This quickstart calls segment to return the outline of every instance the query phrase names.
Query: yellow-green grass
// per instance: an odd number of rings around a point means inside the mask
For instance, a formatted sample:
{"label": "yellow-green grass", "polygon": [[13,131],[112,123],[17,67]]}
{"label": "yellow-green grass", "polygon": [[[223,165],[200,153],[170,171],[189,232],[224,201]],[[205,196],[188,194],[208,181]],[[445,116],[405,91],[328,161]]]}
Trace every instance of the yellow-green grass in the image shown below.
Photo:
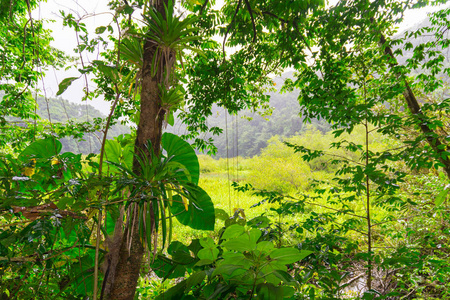
{"label": "yellow-green grass", "polygon": [[[297,224],[301,225],[309,215],[309,213],[301,213],[279,216],[269,208],[277,208],[278,204],[271,204],[265,203],[257,207],[250,207],[264,199],[253,195],[249,192],[245,193],[238,192],[233,189],[228,179],[221,176],[212,176],[206,175],[201,178],[200,185],[210,196],[214,204],[215,208],[221,209],[229,214],[234,212],[238,208],[243,210],[247,221],[263,214],[271,219],[273,223],[281,222],[283,230],[282,239],[283,245],[299,243],[303,239],[314,234],[307,231],[300,234],[294,230],[289,231],[289,226],[293,224]],[[189,227],[178,224],[174,224],[173,233],[173,239],[186,242],[192,239],[206,236],[217,237],[219,231],[224,225],[224,221],[217,219],[214,232],[210,232],[190,229]],[[340,205],[334,205],[327,203],[326,198],[330,194],[326,193],[319,198],[315,198],[311,204],[305,205],[306,212],[312,211],[318,214],[333,212],[340,209]],[[365,217],[365,211],[364,200],[361,196],[361,199],[349,204],[349,208],[353,209],[360,217]],[[385,211],[378,208],[372,211],[374,220],[380,221],[389,214]],[[357,231],[350,231],[347,236],[352,239],[359,240],[364,244],[366,237]],[[336,217],[336,222],[341,224],[351,217],[344,214]],[[366,219],[359,218],[360,225],[358,226],[360,230],[365,231]],[[378,241],[384,245],[390,242],[386,236],[383,241]],[[313,197],[313,192],[302,192]],[[379,231],[376,228],[372,230]],[[302,197],[298,196],[299,200]]]}
{"label": "yellow-green grass", "polygon": [[[321,158],[316,162],[305,163],[300,155],[282,143],[280,138],[276,137],[269,141],[269,146],[263,150],[261,155],[253,158],[228,158],[214,159],[210,156],[200,155],[199,158],[201,174],[200,185],[210,196],[216,208],[222,209],[230,214],[238,208],[243,209],[247,221],[262,214],[270,217],[274,223],[279,222],[299,225],[309,217],[311,211],[318,214],[335,212],[343,206],[334,194],[326,193],[315,198],[311,198],[316,196],[310,186],[311,180],[322,180],[330,182],[334,175],[334,171],[339,166],[332,166],[329,162],[334,156]],[[236,180],[242,183],[251,183],[255,188],[279,191],[301,199],[300,193],[311,197],[310,204],[305,206],[306,213],[286,215],[279,219],[274,211],[270,211],[271,206],[277,208],[277,204],[264,204],[254,208],[249,207],[264,199],[248,193],[238,193],[229,185]],[[301,145],[303,144],[314,149],[323,149],[331,142],[336,140],[331,134],[323,135],[319,132],[313,130],[307,132],[302,135],[288,139],[291,143]],[[207,235],[214,236],[223,225],[223,221],[217,219],[214,233],[210,232],[196,231],[183,226],[175,226],[174,231],[174,239],[189,239]],[[360,195],[354,202],[347,203],[348,208],[360,215],[358,229],[365,232],[366,222],[364,218],[366,214],[365,195]],[[388,146],[380,137],[372,132],[370,139],[370,150],[375,151],[381,151]],[[377,207],[371,211],[375,221],[381,221],[391,213]],[[314,234],[305,231],[302,236],[295,232],[285,232],[286,242],[291,243],[296,242],[292,239],[302,239],[308,234]],[[365,136],[362,126],[351,136],[345,135],[341,137],[361,142]],[[335,149],[330,153],[356,160],[360,159],[356,154],[344,152],[343,149]],[[348,234],[351,239],[365,240],[365,236],[355,230]],[[342,213],[336,217],[336,222],[342,224],[351,217]],[[334,199],[337,204],[331,204],[327,201],[327,197]],[[284,224],[283,228],[287,230],[290,226]],[[378,227],[372,230],[379,231]]]}
{"label": "yellow-green grass", "polygon": [[[226,174],[217,174],[210,176],[202,176],[200,180],[199,185],[208,193],[212,200],[215,208],[224,210],[228,215],[232,215],[237,209],[243,210],[247,221],[264,213],[274,205],[266,204],[252,208],[250,207],[262,200],[262,198],[251,194],[250,192],[244,193],[235,191],[226,177]],[[215,226],[215,232],[210,232],[191,229],[178,223],[174,224],[173,233],[173,239],[176,240],[185,240],[184,241],[205,236],[215,236],[218,230],[224,226],[224,221],[217,219]]]}

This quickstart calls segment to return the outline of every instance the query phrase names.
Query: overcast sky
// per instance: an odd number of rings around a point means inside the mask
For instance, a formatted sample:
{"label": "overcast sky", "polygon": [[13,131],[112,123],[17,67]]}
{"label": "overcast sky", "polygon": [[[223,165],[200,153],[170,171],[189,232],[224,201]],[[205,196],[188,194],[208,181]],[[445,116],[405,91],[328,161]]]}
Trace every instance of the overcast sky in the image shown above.
{"label": "overcast sky", "polygon": [[[47,0],[46,4],[41,2],[40,7],[33,12],[33,18],[52,19],[57,22],[46,24],[52,30],[54,39],[53,46],[75,57],[80,57],[73,50],[77,43],[76,36],[73,30],[62,26],[62,18],[60,13],[61,9],[67,13],[71,13],[76,17],[89,15],[83,22],[86,23],[87,27],[92,32],[98,27],[109,23],[112,19],[111,14],[105,14],[108,10],[106,0]],[[58,89],[58,83],[65,78],[70,77],[79,76],[78,72],[74,68],[68,71],[58,70],[50,70],[44,80],[45,97],[54,97]],[[76,103],[81,103],[85,81],[81,78],[72,84],[62,96],[63,98]],[[405,14],[405,21],[400,27],[406,28],[420,22],[431,9],[412,10]],[[88,102],[106,115],[109,111],[109,104],[104,101],[99,99]],[[88,58],[84,57],[85,60],[94,59],[96,58],[95,54]],[[217,1],[220,5],[221,0]],[[331,1],[332,3],[337,1]]]}

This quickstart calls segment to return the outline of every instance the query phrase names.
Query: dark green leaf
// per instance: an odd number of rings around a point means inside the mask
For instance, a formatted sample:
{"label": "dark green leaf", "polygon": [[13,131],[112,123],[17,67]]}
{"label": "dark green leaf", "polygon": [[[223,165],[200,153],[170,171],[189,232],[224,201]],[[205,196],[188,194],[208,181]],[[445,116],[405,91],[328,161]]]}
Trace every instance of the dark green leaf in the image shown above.
{"label": "dark green leaf", "polygon": [[58,96],[60,95],[67,90],[67,88],[71,85],[73,81],[77,80],[80,77],[68,77],[70,78],[66,78],[60,82],[59,87],[57,94],[56,92],[56,96]]}
{"label": "dark green leaf", "polygon": [[106,27],[104,26],[100,26],[96,28],[95,31],[96,34],[102,34],[106,29]]}
{"label": "dark green leaf", "polygon": [[38,140],[34,142],[27,147],[20,153],[18,158],[23,162],[27,162],[33,158],[47,159],[52,157],[56,155],[61,151],[62,145],[59,141],[54,138],[48,138],[46,139]]}
{"label": "dark green leaf", "polygon": [[197,156],[194,150],[191,145],[176,135],[167,132],[163,134],[161,142],[164,150],[166,150],[168,158],[183,165],[189,173],[190,177],[184,176],[183,175],[182,180],[194,183],[196,185],[198,184],[199,176],[199,165]]}
{"label": "dark green leaf", "polygon": [[182,198],[178,195],[174,195],[172,204],[170,207],[172,213],[178,220],[182,224],[195,229],[208,230],[214,230],[215,220],[215,216],[214,207],[210,197],[204,190],[199,187],[193,186],[188,186],[189,195],[190,195],[188,210],[186,211]]}
{"label": "dark green leaf", "polygon": [[193,274],[186,279],[186,287],[189,289],[203,282],[203,281],[206,276],[206,272],[204,271],[200,271]]}

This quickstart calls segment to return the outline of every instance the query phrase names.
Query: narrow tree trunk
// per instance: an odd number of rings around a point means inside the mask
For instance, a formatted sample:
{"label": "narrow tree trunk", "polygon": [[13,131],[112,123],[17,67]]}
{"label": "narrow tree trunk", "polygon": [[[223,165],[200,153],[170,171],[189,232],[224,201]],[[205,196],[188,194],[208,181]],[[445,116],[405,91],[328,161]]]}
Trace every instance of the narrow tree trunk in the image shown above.
{"label": "narrow tree trunk", "polygon": [[[164,117],[164,110],[161,109],[161,102],[158,85],[162,83],[162,78],[158,74],[154,77],[151,76],[151,65],[156,47],[149,42],[146,42],[144,48],[144,58],[142,84],[140,117],[137,131],[137,135],[135,143],[135,154],[140,155],[140,149],[149,157],[149,152],[147,148],[148,141],[150,141],[155,154],[159,156],[160,150],[161,139],[162,133],[162,125]],[[137,161],[134,160],[133,170],[138,172],[140,167]]]}
{"label": "narrow tree trunk", "polygon": [[[367,232],[368,253],[367,272],[367,286],[368,290],[372,290],[372,271],[373,267],[372,256],[372,235],[371,214],[370,191],[370,181],[369,176],[370,175],[366,174],[366,210]],[[365,166],[367,170],[369,163],[369,125],[366,117],[365,124],[365,147],[366,151],[365,156]]]}
{"label": "narrow tree trunk", "polygon": [[[162,82],[162,78],[161,74],[156,74],[156,76],[152,76],[151,67],[156,50],[156,46],[150,41],[146,41],[144,45],[140,107],[140,115],[134,151],[136,155],[150,157],[150,152],[147,147],[149,140],[156,156],[160,154],[160,148],[164,115],[164,110],[161,109],[161,102],[158,85]],[[119,253],[119,259],[117,266],[113,272],[113,278],[104,278],[111,282],[111,291],[105,294],[105,299],[124,300],[133,300],[140,272],[144,251],[139,234],[139,224],[138,209],[133,209],[128,217],[128,225],[123,235]],[[164,8],[163,1],[157,1],[155,4],[158,11],[164,14]],[[140,163],[134,158],[133,169],[138,175],[140,172]]]}
{"label": "narrow tree trunk", "polygon": [[[409,110],[413,115],[417,117],[417,124],[425,137],[428,143],[437,155],[439,160],[442,164],[445,172],[448,178],[450,179],[450,157],[446,156],[445,153],[447,150],[446,144],[441,141],[438,136],[429,126],[427,122],[427,118],[421,109],[420,105],[407,80],[404,75],[396,74],[399,79],[404,81],[405,86],[405,90],[403,94]],[[391,48],[386,45],[386,40],[384,35],[380,33],[380,41],[379,43],[383,50],[385,54],[391,58],[391,68],[398,64],[394,55]]]}

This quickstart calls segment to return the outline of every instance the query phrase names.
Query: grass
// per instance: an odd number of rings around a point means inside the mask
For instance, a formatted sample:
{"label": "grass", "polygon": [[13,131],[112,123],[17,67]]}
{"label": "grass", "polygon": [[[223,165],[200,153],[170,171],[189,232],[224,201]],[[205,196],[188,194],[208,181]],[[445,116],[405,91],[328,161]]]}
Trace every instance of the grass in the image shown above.
{"label": "grass", "polygon": [[[257,196],[251,195],[251,193],[244,193],[235,191],[232,187],[225,174],[219,174],[215,173],[201,176],[199,184],[210,196],[216,209],[220,209],[224,211],[229,215],[232,215],[237,209],[241,209],[244,213],[247,221],[248,220],[260,215],[269,209],[271,205],[265,205],[253,208],[250,207],[263,199]],[[224,221],[217,219],[214,232],[208,232],[199,230],[195,230],[177,223],[174,223],[173,237],[174,240],[187,241],[192,239],[206,236],[215,237],[219,229],[224,226]]]}
{"label": "grass", "polygon": [[[305,233],[300,235],[294,230],[288,231],[289,226],[293,224],[302,224],[313,213],[320,215],[326,213],[332,213],[343,208],[336,195],[328,192],[320,195],[314,193],[310,187],[311,180],[330,181],[334,176],[334,172],[339,166],[330,165],[330,157],[322,157],[317,160],[306,163],[299,154],[290,149],[278,139],[273,139],[259,157],[247,158],[214,159],[210,156],[200,155],[199,159],[201,175],[199,184],[210,196],[216,209],[220,209],[231,215],[238,209],[242,210],[247,221],[263,214],[270,217],[273,223],[282,223],[287,244],[295,243],[314,233]],[[285,215],[280,219],[274,209],[278,208],[278,204],[265,204],[255,207],[250,207],[264,199],[249,192],[245,193],[235,191],[231,186],[232,181],[237,181],[241,183],[250,183],[257,189],[282,192],[300,200],[304,195],[309,196],[312,203],[305,206],[305,213]],[[215,232],[196,231],[180,225],[174,228],[174,239],[185,240],[206,236],[214,237],[218,235],[218,230],[224,226],[224,222],[216,219]],[[334,139],[330,136],[311,131],[307,134],[289,139],[293,144],[311,144],[312,148],[319,149]],[[366,229],[365,216],[364,195],[359,195],[354,201],[345,203],[346,207],[353,210],[362,217],[356,219],[358,229],[362,230]],[[392,214],[378,207],[372,211],[374,221],[380,221]],[[334,216],[337,224],[342,224],[348,221],[349,215],[339,214]],[[380,150],[385,146],[376,139],[371,139],[371,149]],[[359,240],[366,240],[360,233],[354,231],[347,234],[352,238]],[[350,154],[337,149],[335,153],[347,158]],[[355,139],[359,139],[361,134],[358,130]],[[335,200],[335,204],[329,202],[327,199]]]}

